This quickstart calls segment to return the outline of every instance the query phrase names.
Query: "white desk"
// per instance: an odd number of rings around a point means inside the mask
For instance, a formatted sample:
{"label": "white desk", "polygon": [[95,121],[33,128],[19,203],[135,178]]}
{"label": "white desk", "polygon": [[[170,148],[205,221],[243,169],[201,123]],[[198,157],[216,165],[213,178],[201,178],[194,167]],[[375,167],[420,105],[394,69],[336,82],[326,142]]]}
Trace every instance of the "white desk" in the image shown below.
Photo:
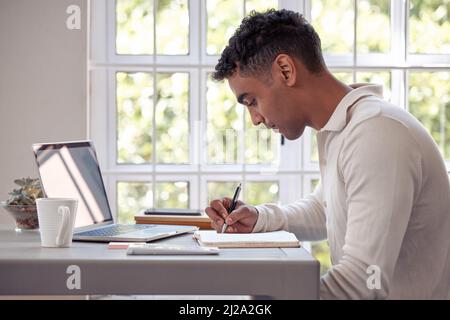
{"label": "white desk", "polygon": [[[39,231],[17,233],[10,227],[0,226],[0,295],[101,295],[108,294],[131,295],[138,294],[179,295],[249,295],[258,297],[265,296],[277,299],[317,299],[319,288],[319,264],[304,248],[244,249],[221,249],[220,255],[214,256],[127,256],[124,250],[108,250],[105,243],[92,243],[74,242],[71,248],[40,248]],[[171,243],[184,244],[194,242],[191,235],[183,235],[161,241]],[[79,280],[80,288],[73,288],[75,281],[73,271],[67,273],[70,266],[79,267]]]}

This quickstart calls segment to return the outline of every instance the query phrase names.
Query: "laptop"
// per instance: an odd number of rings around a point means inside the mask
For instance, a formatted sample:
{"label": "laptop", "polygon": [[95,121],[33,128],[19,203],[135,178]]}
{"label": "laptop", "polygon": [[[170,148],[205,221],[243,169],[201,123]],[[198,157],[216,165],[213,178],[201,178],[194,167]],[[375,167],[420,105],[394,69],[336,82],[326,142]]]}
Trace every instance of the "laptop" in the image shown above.
{"label": "laptop", "polygon": [[198,227],[192,226],[137,224],[118,224],[114,223],[95,150],[92,141],[77,141],[73,142],[47,143],[33,143],[32,147],[39,173],[43,190],[45,197],[78,198],[78,207],[74,231],[73,240],[103,242],[117,241],[124,242],[146,242],[182,234],[198,230]]}

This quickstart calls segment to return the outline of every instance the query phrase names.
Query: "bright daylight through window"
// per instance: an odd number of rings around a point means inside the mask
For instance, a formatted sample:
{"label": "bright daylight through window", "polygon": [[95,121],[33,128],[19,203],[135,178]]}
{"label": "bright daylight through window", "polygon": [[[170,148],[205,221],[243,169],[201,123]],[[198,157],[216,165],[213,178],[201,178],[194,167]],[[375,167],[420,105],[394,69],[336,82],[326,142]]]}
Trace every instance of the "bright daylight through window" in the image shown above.
{"label": "bright daylight through window", "polygon": [[[424,124],[437,143],[446,161],[450,161],[450,3],[446,0],[291,0],[246,0],[120,0],[112,1],[100,0],[93,3],[90,70],[91,78],[91,135],[98,148],[112,209],[119,222],[133,222],[133,216],[148,207],[178,208],[204,208],[212,198],[232,195],[237,183],[243,181],[242,199],[250,204],[269,202],[290,203],[311,192],[319,180],[318,155],[313,131],[308,129],[299,141],[282,141],[280,135],[264,128],[254,127],[244,107],[238,104],[226,83],[215,82],[210,77],[221,51],[244,16],[252,10],[262,11],[272,7],[299,10],[312,23],[322,40],[322,47],[327,64],[337,78],[348,84],[356,82],[371,82],[383,85],[385,98],[401,108],[406,108]],[[330,265],[326,242],[310,244],[314,254],[322,263],[322,274]]]}

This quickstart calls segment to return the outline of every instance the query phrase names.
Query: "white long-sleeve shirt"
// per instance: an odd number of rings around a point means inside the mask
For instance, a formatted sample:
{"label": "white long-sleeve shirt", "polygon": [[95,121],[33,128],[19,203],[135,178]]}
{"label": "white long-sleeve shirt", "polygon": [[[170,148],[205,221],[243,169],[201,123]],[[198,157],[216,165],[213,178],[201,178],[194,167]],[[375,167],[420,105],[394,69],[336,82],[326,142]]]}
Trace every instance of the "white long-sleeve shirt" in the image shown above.
{"label": "white long-sleeve shirt", "polygon": [[[317,134],[321,182],[314,193],[299,201],[285,206],[266,204],[256,206],[260,214],[252,232],[262,232],[284,229],[296,233],[301,240],[319,240],[328,238],[333,266],[321,279],[319,296],[323,299],[435,299],[450,298],[450,186],[445,164],[436,144],[421,124],[405,110],[381,100],[381,86],[369,85],[353,89],[340,102],[327,123]],[[380,280],[379,287],[374,277],[378,275]]]}

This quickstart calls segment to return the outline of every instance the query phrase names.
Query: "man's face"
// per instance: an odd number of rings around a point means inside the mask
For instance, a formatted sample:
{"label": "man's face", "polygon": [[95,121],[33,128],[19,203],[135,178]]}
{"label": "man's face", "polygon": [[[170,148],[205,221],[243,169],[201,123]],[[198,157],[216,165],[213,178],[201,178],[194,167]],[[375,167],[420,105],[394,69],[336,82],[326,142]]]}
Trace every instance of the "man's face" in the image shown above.
{"label": "man's face", "polygon": [[228,82],[231,89],[237,98],[238,102],[246,106],[250,114],[253,124],[256,126],[262,123],[268,128],[278,131],[289,140],[294,140],[298,138],[302,135],[306,125],[306,117],[299,104],[293,100],[293,89],[286,86],[279,78],[274,77],[269,81],[263,81],[255,77],[249,76],[243,77],[236,71],[233,75],[228,78]]}

